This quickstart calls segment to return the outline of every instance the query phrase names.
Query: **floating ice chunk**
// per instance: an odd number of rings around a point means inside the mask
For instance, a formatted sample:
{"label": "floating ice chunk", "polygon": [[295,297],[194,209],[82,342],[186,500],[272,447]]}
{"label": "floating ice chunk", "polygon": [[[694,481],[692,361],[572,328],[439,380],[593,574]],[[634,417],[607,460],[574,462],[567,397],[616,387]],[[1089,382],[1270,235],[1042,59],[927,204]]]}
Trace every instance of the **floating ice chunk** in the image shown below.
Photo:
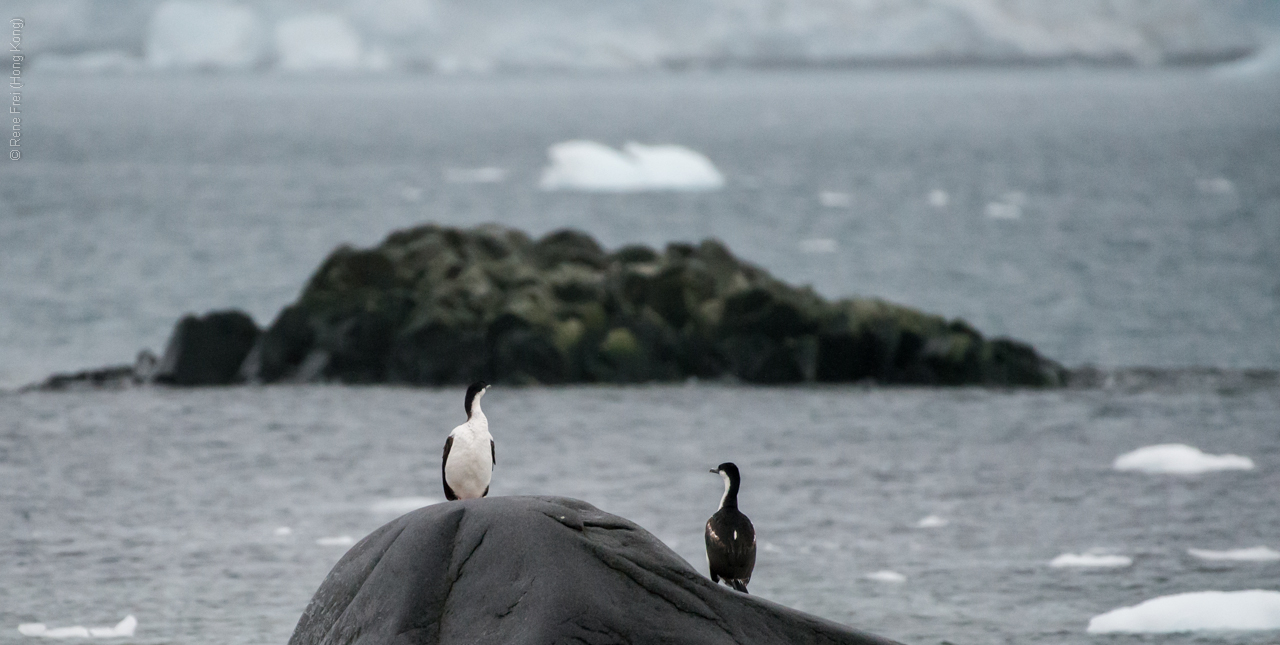
{"label": "floating ice chunk", "polygon": [[355,539],[348,535],[340,535],[342,536],[326,537],[319,538],[315,541],[317,545],[324,546],[349,546],[355,543]]}
{"label": "floating ice chunk", "polygon": [[822,206],[832,208],[847,208],[851,206],[852,202],[852,197],[848,193],[832,191],[824,191],[819,194],[819,200]]}
{"label": "floating ice chunk", "polygon": [[906,576],[897,572],[889,570],[882,570],[867,574],[864,578],[875,581],[889,583],[902,583],[907,580]]}
{"label": "floating ice chunk", "polygon": [[810,254],[819,254],[834,253],[838,248],[837,240],[824,238],[814,238],[800,241],[799,248],[803,253]]}
{"label": "floating ice chunk", "polygon": [[1191,592],[1153,598],[1134,606],[1119,608],[1094,617],[1090,621],[1087,629],[1088,633],[1160,633],[1233,630],[1269,630],[1280,629],[1280,591],[1247,590],[1230,592],[1216,591]]}
{"label": "floating ice chunk", "polygon": [[1247,457],[1232,454],[1220,455],[1205,454],[1195,447],[1182,444],[1161,444],[1141,448],[1119,456],[1113,461],[1113,469],[1121,471],[1135,471],[1153,474],[1173,474],[1186,475],[1225,470],[1250,470],[1255,467],[1253,461]]}
{"label": "floating ice chunk", "polygon": [[1131,566],[1132,558],[1121,555],[1115,555],[1087,553],[1082,554],[1064,553],[1050,561],[1049,566],[1056,568],[1121,568]]}
{"label": "floating ice chunk", "polygon": [[292,529],[286,526],[282,526],[274,529],[273,535],[279,537],[283,537],[288,536],[292,534]]}
{"label": "floating ice chunk", "polygon": [[916,528],[940,528],[948,525],[949,521],[939,516],[931,514],[923,518],[916,523]]}
{"label": "floating ice chunk", "polygon": [[482,167],[480,168],[450,168],[445,170],[445,180],[450,183],[470,184],[499,183],[505,180],[507,173],[506,169],[498,167]]}
{"label": "floating ice chunk", "polygon": [[927,198],[929,205],[937,209],[945,208],[950,204],[950,197],[946,190],[934,189],[929,192]]}
{"label": "floating ice chunk", "polygon": [[420,187],[412,186],[406,186],[400,190],[400,195],[403,200],[409,202],[416,202],[420,201],[423,195],[423,191]]}
{"label": "floating ice chunk", "polygon": [[263,38],[262,28],[257,16],[252,10],[241,5],[214,1],[174,0],[161,4],[152,15],[145,47],[147,63],[152,67],[193,69],[200,68],[241,69],[252,67],[260,58]]}
{"label": "floating ice chunk", "polygon": [[398,515],[410,512],[429,505],[440,503],[442,500],[437,498],[425,497],[401,497],[381,500],[374,503],[370,508],[370,512],[381,514],[394,514]]}
{"label": "floating ice chunk", "polygon": [[278,24],[274,33],[279,67],[288,71],[350,70],[360,66],[362,59],[362,47],[359,35],[355,32],[345,19],[338,15],[316,13],[291,18]]}
{"label": "floating ice chunk", "polygon": [[551,164],[544,169],[539,186],[544,190],[574,190],[596,192],[629,192],[659,190],[715,190],[724,186],[724,178],[711,162],[702,154],[680,145],[647,145],[629,142],[619,151],[593,141],[575,140],[555,144],[547,150]]}
{"label": "floating ice chunk", "polygon": [[1201,192],[1206,194],[1221,195],[1229,195],[1235,193],[1235,188],[1234,184],[1231,180],[1224,177],[1215,177],[1217,178],[1200,179],[1196,181],[1197,189]]}
{"label": "floating ice chunk", "polygon": [[986,205],[985,212],[987,218],[1007,220],[1018,219],[1022,216],[1022,208],[1026,202],[1026,194],[1019,191],[1011,191],[1004,194],[1000,201],[991,202]]}
{"label": "floating ice chunk", "polygon": [[113,627],[102,627],[86,628],[82,626],[63,627],[50,629],[44,623],[29,623],[19,624],[18,632],[25,636],[59,639],[68,638],[110,638],[133,637],[137,626],[137,620],[131,613]]}
{"label": "floating ice chunk", "polygon": [[1268,561],[1280,561],[1280,552],[1264,546],[1221,551],[1192,548],[1187,549],[1189,554],[1200,559],[1216,561],[1253,561],[1257,562]]}

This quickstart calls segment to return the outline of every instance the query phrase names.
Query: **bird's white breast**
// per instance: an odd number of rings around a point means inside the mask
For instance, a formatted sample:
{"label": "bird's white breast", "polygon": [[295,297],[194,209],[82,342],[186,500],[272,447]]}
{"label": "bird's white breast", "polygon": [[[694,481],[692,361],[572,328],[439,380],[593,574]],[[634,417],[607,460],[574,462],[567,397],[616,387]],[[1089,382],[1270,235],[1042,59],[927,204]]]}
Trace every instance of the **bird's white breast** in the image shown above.
{"label": "bird's white breast", "polygon": [[453,441],[444,469],[446,479],[450,487],[460,499],[480,498],[490,485],[493,464],[491,443],[492,438],[488,431],[487,419],[481,414],[476,414],[467,422],[455,428],[451,433]]}

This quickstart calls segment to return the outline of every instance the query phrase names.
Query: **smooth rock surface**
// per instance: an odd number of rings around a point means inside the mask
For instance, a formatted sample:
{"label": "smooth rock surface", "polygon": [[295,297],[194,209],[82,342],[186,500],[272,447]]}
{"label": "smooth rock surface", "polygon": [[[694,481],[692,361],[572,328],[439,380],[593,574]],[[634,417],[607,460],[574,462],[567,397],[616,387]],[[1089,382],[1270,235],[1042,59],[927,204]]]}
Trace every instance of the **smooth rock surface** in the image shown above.
{"label": "smooth rock surface", "polygon": [[716,585],[641,527],[575,499],[549,497],[496,497],[433,505],[411,512],[379,528],[350,549],[322,583],[296,627],[289,645],[464,644],[638,643],[707,644],[726,643],[842,643],[858,645],[894,645],[891,641]]}

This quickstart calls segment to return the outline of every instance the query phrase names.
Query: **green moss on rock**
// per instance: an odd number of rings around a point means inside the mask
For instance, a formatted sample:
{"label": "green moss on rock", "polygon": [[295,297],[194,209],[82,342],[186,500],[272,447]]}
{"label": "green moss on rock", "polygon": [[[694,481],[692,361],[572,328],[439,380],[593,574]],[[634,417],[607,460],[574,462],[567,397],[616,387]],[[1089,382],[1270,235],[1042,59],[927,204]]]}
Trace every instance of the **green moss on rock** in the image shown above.
{"label": "green moss on rock", "polygon": [[1065,371],[1027,345],[1007,339],[988,340],[967,324],[876,299],[827,301],[808,288],[790,286],[735,256],[721,242],[671,243],[661,253],[645,246],[628,246],[609,254],[586,233],[562,229],[535,240],[517,230],[491,225],[468,229],[426,225],[395,232],[374,249],[337,248],[313,275],[297,302],[286,308],[260,338],[243,371],[261,381],[326,379],[349,382],[462,383],[478,379],[525,383],[664,381],[690,378],[725,378],[757,383],[846,382],[865,381],[906,384],[1055,386],[1063,383]]}

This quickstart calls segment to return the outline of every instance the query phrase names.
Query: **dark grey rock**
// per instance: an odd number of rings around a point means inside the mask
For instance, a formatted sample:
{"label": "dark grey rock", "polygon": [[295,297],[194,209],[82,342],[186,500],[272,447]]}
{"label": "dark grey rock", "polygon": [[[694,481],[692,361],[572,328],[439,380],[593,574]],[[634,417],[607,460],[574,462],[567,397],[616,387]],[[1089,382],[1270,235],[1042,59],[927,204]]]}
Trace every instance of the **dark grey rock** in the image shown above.
{"label": "dark grey rock", "polygon": [[378,529],[349,550],[323,582],[296,627],[289,645],[602,644],[801,644],[896,645],[891,641],[713,584],[643,528],[577,500],[548,497],[496,497],[433,505],[414,511]]}
{"label": "dark grey rock", "polygon": [[154,373],[154,380],[159,383],[188,386],[207,385],[223,385],[235,382],[246,357],[254,346],[260,333],[252,318],[239,310],[211,312],[202,317],[187,315],[178,322]]}

